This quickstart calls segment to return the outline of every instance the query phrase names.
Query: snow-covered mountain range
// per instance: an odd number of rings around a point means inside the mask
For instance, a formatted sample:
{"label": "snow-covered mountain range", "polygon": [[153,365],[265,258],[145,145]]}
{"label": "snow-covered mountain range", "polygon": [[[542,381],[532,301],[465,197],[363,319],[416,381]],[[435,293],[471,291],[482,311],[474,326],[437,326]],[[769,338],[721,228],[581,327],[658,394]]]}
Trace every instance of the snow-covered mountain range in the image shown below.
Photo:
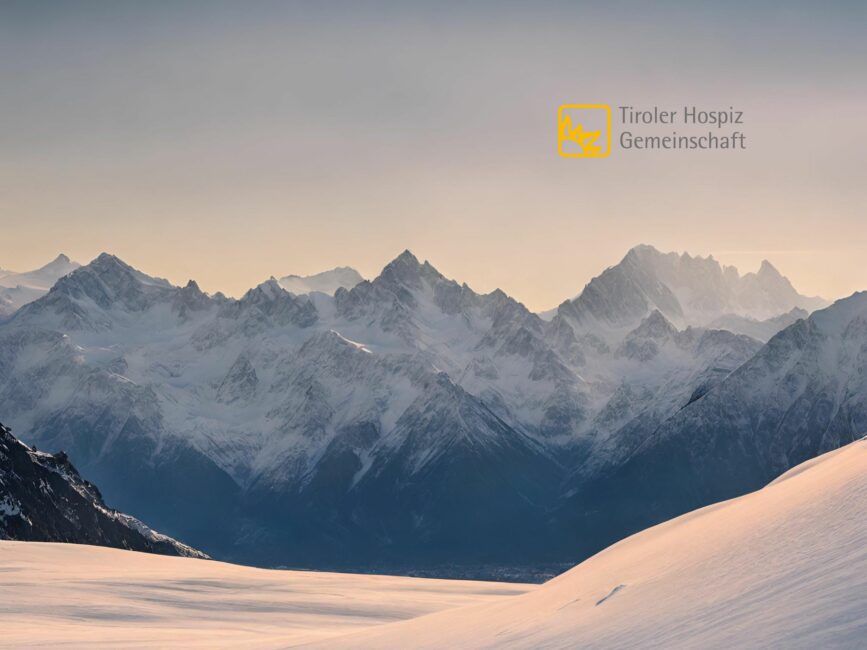
{"label": "snow-covered mountain range", "polygon": [[135,518],[107,507],[96,487],[81,477],[64,454],[51,455],[28,447],[15,438],[7,427],[0,424],[0,538],[24,541],[61,542],[107,546],[131,550],[189,557],[203,558],[207,556],[169,537],[156,532]]}
{"label": "snow-covered mountain range", "polygon": [[48,264],[34,271],[19,273],[0,269],[0,318],[7,316],[26,304],[44,295],[54,284],[58,279],[78,268],[79,264],[70,260],[66,255],[62,254]]}
{"label": "snow-covered mountain range", "polygon": [[[492,563],[506,565],[575,560],[637,527],[706,502],[715,493],[688,471],[687,497],[677,499],[660,480],[646,496],[668,505],[605,521],[589,535],[586,528],[598,516],[586,497],[611,476],[631,476],[630,461],[658,446],[659,433],[702,408],[749,363],[779,344],[699,324],[726,318],[762,325],[764,334],[817,302],[799,295],[769,264],[743,277],[709,259],[664,254],[639,246],[546,321],[501,291],[480,295],[404,251],[373,280],[307,295],[288,291],[273,277],[236,300],[204,294],[193,281],[183,288],[144,274],[106,254],[59,280],[47,295],[21,308],[0,330],[0,412],[42,448],[63,449],[117,506],[214,555],[265,564],[386,568],[399,570]],[[800,458],[791,443],[783,456],[754,475],[742,468],[724,488],[739,494]],[[686,444],[688,458],[672,455],[673,463],[713,464],[712,441],[706,446]],[[704,435],[712,440],[721,427],[708,415]],[[554,528],[563,544],[539,532]],[[816,315],[785,330],[809,327]],[[848,429],[835,440],[852,439]],[[659,472],[682,471],[676,464]]]}

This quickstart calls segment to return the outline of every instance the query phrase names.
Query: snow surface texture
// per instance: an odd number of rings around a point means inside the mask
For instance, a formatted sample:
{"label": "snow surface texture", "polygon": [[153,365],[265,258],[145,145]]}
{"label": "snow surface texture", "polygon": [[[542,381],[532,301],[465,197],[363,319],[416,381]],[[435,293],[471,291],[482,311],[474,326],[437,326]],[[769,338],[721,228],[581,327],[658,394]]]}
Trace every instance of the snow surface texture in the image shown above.
{"label": "snow surface texture", "polygon": [[[806,300],[769,266],[744,278],[710,260],[665,254],[640,246],[593,282],[548,323],[499,290],[483,295],[442,276],[433,266],[404,251],[373,280],[334,292],[293,295],[272,277],[237,300],[205,295],[193,281],[183,288],[146,275],[107,254],[59,280],[48,294],[23,308],[0,327],[0,415],[41,448],[66,450],[84,475],[96,482],[113,505],[220,559],[337,568],[323,563],[339,557],[355,568],[395,560],[416,570],[421,559],[444,563],[577,561],[574,537],[538,533],[558,508],[564,481],[573,494],[581,482],[629,458],[662,423],[707,394],[760,349],[760,341],[724,331],[691,326],[690,314],[717,318],[731,308],[751,317],[791,310]],[[588,553],[608,545],[614,537],[590,538],[574,510],[561,512]],[[759,482],[732,486],[740,494],[772,478],[756,472]],[[700,503],[678,504],[670,516],[714,500],[704,497]],[[710,306],[693,297],[698,291],[718,297]],[[558,558],[549,553],[550,540],[563,540]],[[624,535],[643,527],[627,520]]]}
{"label": "snow surface texture", "polygon": [[8,316],[21,307],[47,293],[57,280],[80,267],[79,263],[71,261],[66,255],[61,254],[54,260],[45,266],[33,271],[22,273],[0,270],[0,317]]}
{"label": "snow surface texture", "polygon": [[322,645],[329,648],[767,648],[863,648],[867,639],[867,441],[861,440],[795,468],[760,491],[690,513],[625,539],[530,593],[498,602],[448,611],[347,636]]}
{"label": "snow surface texture", "polygon": [[282,648],[456,607],[492,602],[529,591],[532,585],[254,569],[211,561],[168,557],[90,546],[27,542],[0,542],[0,648]]}
{"label": "snow surface texture", "polygon": [[859,441],[799,466],[758,492],[691,513],[627,538],[542,586],[251,569],[217,562],[149,555],[97,547],[0,541],[0,647],[193,647],[284,648],[297,647],[402,649],[415,648],[861,648],[867,635],[867,441]]}

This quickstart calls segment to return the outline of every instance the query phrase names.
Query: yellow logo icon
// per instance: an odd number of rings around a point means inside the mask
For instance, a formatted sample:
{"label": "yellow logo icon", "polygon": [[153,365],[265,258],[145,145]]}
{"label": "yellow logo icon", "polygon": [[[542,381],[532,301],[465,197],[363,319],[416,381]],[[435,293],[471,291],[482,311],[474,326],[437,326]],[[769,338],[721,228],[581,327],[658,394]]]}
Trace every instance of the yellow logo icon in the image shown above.
{"label": "yellow logo icon", "polygon": [[611,150],[611,111],[610,106],[602,104],[564,104],[558,108],[558,152],[560,156],[572,158],[588,158],[607,157]]}

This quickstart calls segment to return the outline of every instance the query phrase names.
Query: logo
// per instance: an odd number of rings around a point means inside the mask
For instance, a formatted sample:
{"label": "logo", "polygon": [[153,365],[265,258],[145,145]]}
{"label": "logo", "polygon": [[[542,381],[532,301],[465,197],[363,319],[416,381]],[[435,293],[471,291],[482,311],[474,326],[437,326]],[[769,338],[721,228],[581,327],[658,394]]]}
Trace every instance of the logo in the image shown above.
{"label": "logo", "polygon": [[558,108],[558,152],[560,156],[571,158],[596,158],[607,157],[611,151],[611,107],[603,104],[564,104]]}

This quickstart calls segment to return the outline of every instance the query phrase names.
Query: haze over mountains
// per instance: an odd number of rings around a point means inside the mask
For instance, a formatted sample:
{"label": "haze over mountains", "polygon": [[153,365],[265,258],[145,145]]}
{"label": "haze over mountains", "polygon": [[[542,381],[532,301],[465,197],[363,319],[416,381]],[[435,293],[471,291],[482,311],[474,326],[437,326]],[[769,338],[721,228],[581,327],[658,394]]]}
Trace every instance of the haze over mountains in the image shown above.
{"label": "haze over mountains", "polygon": [[621,262],[593,279],[574,300],[565,302],[557,309],[557,315],[567,316],[602,336],[620,333],[626,328],[632,327],[651,310],[656,309],[677,326],[705,326],[717,319],[727,316],[736,316],[760,321],[777,317],[796,308],[811,311],[828,305],[822,298],[801,296],[768,260],[763,261],[758,272],[740,275],[735,267],[721,265],[711,257],[704,258],[674,253],[663,254],[650,246],[642,245],[631,249]]}
{"label": "haze over mountains", "polygon": [[[573,562],[644,526],[726,496],[750,490],[809,455],[855,438],[864,404],[859,365],[840,365],[834,379],[822,374],[828,356],[848,354],[862,341],[856,324],[847,336],[827,340],[821,324],[830,319],[847,327],[861,318],[859,309],[837,305],[793,324],[769,342],[706,325],[724,319],[761,326],[762,339],[819,301],[799,295],[769,264],[744,277],[710,259],[664,254],[642,245],[597,278],[547,322],[501,291],[480,295],[405,251],[375,278],[333,291],[289,292],[273,277],[236,300],[202,293],[193,281],[183,288],[145,275],[108,254],[60,279],[46,295],[22,308],[0,328],[0,414],[42,448],[61,449],[122,509],[215,556],[258,564],[424,571],[447,575],[499,575],[515,566],[524,576],[546,563]],[[718,435],[744,441],[774,425],[759,397],[780,398],[751,384],[756,373],[742,370],[771,357],[782,367],[797,367],[796,377],[774,373],[767,382],[783,382],[793,403],[807,404],[815,394],[830,402],[809,420],[822,433],[836,416],[834,434],[811,440],[780,414],[771,448],[741,463],[751,450],[735,446],[716,471]],[[733,394],[748,411],[723,412],[718,394]],[[611,517],[596,506],[624,493],[626,505]],[[695,423],[706,427],[693,438],[683,434]],[[801,344],[822,349],[813,356],[803,354]],[[659,480],[644,480],[651,465]]]}
{"label": "haze over mountains", "polygon": [[66,255],[62,254],[48,264],[36,270],[23,273],[17,273],[0,269],[0,318],[7,316],[24,305],[45,294],[59,278],[79,268],[79,264],[70,260]]}
{"label": "haze over mountains", "polygon": [[354,269],[349,267],[339,267],[334,269],[308,276],[289,275],[278,279],[281,287],[293,294],[307,294],[315,291],[332,295],[340,288],[351,289],[365,279]]}

